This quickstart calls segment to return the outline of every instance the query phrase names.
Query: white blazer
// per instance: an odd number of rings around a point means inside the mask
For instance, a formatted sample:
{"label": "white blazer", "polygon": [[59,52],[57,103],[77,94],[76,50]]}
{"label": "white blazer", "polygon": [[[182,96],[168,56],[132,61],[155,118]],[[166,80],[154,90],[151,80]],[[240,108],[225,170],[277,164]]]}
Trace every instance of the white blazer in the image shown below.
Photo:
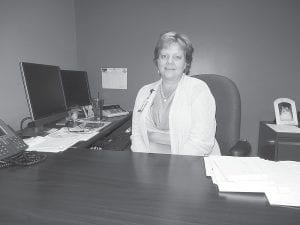
{"label": "white blazer", "polygon": [[[195,155],[204,156],[212,154],[215,155],[220,155],[220,150],[217,142],[215,138],[216,126],[215,113],[216,109],[214,97],[211,93],[209,88],[206,83],[196,78],[183,75],[175,92],[175,95],[170,109],[169,118],[171,153],[181,155]],[[139,91],[137,95],[133,112],[132,125],[132,132],[131,139],[132,143],[131,148],[133,152],[145,152],[150,153],[149,142],[146,124],[146,117],[149,111],[160,84],[161,84],[162,80],[143,86]]]}

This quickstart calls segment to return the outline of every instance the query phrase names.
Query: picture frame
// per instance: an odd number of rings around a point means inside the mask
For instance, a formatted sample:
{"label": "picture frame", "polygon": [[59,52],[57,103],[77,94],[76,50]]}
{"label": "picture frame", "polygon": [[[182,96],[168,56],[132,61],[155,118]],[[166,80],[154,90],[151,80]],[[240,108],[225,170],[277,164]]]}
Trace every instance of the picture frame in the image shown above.
{"label": "picture frame", "polygon": [[287,98],[279,98],[275,100],[274,101],[274,107],[276,120],[276,124],[279,125],[292,125],[296,126],[298,125],[298,121],[296,108],[295,101],[291,99]]}

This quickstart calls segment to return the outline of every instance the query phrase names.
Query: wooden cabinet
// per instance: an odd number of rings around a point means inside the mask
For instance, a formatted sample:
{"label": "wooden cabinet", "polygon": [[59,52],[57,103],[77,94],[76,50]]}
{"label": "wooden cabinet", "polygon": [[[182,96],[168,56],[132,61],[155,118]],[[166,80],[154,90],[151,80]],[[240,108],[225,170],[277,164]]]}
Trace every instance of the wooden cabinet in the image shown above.
{"label": "wooden cabinet", "polygon": [[277,161],[287,160],[300,161],[300,133],[277,132],[266,124],[271,124],[273,123],[264,121],[260,123],[259,131],[258,152],[258,156],[262,158]]}

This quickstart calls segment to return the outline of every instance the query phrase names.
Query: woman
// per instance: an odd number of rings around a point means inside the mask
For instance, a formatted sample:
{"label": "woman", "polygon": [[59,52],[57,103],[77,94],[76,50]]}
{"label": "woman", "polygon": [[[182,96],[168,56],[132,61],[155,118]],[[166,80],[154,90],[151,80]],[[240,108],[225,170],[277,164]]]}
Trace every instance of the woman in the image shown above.
{"label": "woman", "polygon": [[203,81],[188,76],[192,61],[193,47],[188,38],[184,35],[179,34],[175,32],[166,32],[161,35],[154,50],[154,61],[161,79],[159,81],[146,85],[139,90],[136,100],[133,113],[132,130],[132,144],[131,149],[135,152],[162,153],[168,154],[191,155],[207,156],[211,154],[220,155],[219,147],[215,137],[216,126],[215,115],[216,108],[214,99],[207,85]]}

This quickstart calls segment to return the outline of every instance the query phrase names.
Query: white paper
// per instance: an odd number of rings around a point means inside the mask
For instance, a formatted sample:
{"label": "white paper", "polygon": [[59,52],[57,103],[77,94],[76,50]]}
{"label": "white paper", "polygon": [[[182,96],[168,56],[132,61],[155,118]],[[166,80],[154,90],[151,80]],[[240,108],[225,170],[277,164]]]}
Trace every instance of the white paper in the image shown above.
{"label": "white paper", "polygon": [[254,157],[241,157],[219,156],[207,157],[211,159],[211,163],[213,168],[212,177],[213,183],[217,184],[218,188],[220,192],[265,192],[272,183],[266,178],[268,178],[264,171],[260,169],[259,162],[260,158]]}
{"label": "white paper", "polygon": [[213,170],[212,172],[213,168],[212,164],[211,159],[210,157],[204,157],[204,161],[205,165],[206,176],[211,176],[213,172]]}
{"label": "white paper", "polygon": [[101,68],[102,76],[102,88],[109,89],[127,89],[127,68]]}
{"label": "white paper", "polygon": [[275,185],[271,188],[265,192],[269,202],[272,205],[282,205],[295,206],[300,207],[300,163],[292,161],[284,161],[280,162],[274,162],[268,170],[268,174],[270,178],[274,181]]}
{"label": "white paper", "polygon": [[277,132],[281,132],[294,133],[300,133],[300,128],[296,126],[292,125],[283,125],[271,124],[267,124],[267,126],[268,126],[272,129]]}
{"label": "white paper", "polygon": [[277,162],[266,160],[256,157],[241,157],[219,156],[210,156],[205,159],[205,166],[207,175],[212,177],[213,183],[217,185],[220,192],[264,192],[268,200],[271,205],[276,205],[295,206],[300,207],[300,162],[288,161]]}
{"label": "white paper", "polygon": [[79,126],[72,128],[68,128],[64,127],[59,130],[44,137],[37,137],[28,139],[27,138],[25,142],[30,146],[25,150],[28,151],[51,152],[58,152],[63,151],[69,148],[76,143],[80,141],[86,141],[98,134],[99,131],[111,123],[112,122],[103,122],[103,126],[99,127],[100,128],[88,129],[84,129],[79,127]]}

